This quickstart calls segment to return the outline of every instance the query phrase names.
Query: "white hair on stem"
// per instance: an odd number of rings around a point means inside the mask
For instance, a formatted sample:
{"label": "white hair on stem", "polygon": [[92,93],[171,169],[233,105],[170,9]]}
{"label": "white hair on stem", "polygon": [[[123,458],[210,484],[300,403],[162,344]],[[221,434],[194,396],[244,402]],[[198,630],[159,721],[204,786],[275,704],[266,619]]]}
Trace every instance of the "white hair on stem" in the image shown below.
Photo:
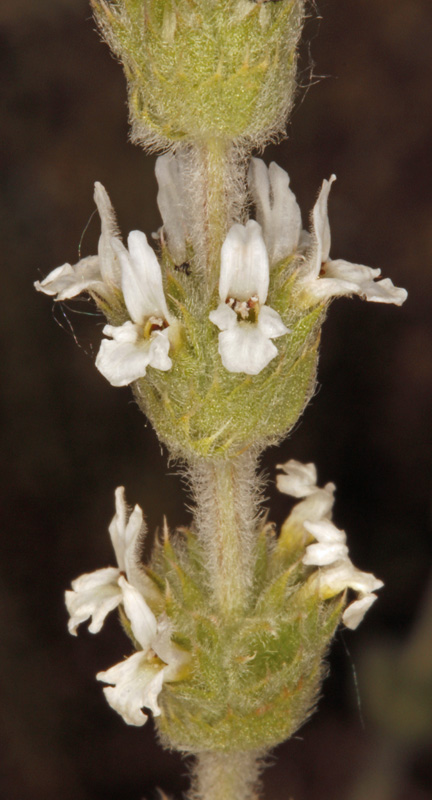
{"label": "white hair on stem", "polygon": [[243,604],[251,587],[257,527],[263,515],[260,505],[262,490],[262,483],[257,473],[257,452],[252,448],[235,459],[212,461],[197,459],[186,471],[195,502],[194,513],[194,522],[198,536],[206,550],[209,587],[227,612]]}
{"label": "white hair on stem", "polygon": [[188,800],[227,800],[227,798],[235,798],[235,800],[248,800],[253,797],[258,797],[256,793],[259,786],[259,778],[264,765],[262,752],[251,750],[252,751],[230,753],[218,752],[204,752],[199,754],[194,765],[194,771],[191,791],[188,795]]}

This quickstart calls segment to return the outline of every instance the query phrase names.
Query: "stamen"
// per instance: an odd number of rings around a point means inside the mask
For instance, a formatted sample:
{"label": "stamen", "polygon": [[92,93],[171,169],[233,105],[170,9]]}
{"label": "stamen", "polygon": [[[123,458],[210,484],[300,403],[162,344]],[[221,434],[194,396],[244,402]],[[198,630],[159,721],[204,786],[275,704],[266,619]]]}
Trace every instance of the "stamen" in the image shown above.
{"label": "stamen", "polygon": [[168,323],[163,317],[150,316],[146,321],[143,326],[143,334],[145,338],[149,338],[155,332],[163,330],[168,327]]}
{"label": "stamen", "polygon": [[235,311],[240,321],[246,321],[254,323],[257,321],[259,310],[259,300],[258,296],[254,295],[247,300],[239,300],[232,297],[228,297],[225,302],[231,308]]}

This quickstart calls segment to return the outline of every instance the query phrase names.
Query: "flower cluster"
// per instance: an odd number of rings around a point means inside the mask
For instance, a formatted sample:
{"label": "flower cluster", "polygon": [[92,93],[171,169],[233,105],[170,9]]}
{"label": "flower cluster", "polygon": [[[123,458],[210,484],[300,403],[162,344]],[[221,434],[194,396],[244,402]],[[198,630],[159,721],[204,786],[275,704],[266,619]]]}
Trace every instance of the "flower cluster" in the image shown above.
{"label": "flower cluster", "polygon": [[277,486],[279,490],[292,496],[304,499],[295,506],[284,526],[286,532],[301,538],[306,548],[302,561],[305,566],[319,568],[313,571],[308,581],[309,588],[313,591],[317,591],[323,599],[328,599],[348,590],[356,592],[359,596],[348,605],[343,614],[342,619],[347,628],[355,629],[377,597],[374,592],[383,586],[383,582],[370,573],[363,572],[354,567],[349,557],[345,532],[336,528],[331,519],[335,486],[331,482],[321,489],[317,485],[317,475],[315,466],[311,463],[305,465],[295,460],[291,460],[278,467],[285,473],[277,475]]}
{"label": "flower cluster", "polygon": [[[81,576],[72,582],[72,590],[66,592],[66,604],[70,616],[69,631],[76,636],[78,626],[88,620],[90,633],[100,632],[107,614],[119,606],[124,626],[137,651],[121,662],[97,674],[97,679],[105,683],[104,693],[110,705],[131,725],[142,726],[147,718],[142,708],[150,709],[163,726],[172,723],[172,706],[183,696],[197,696],[201,703],[206,659],[216,659],[220,670],[229,669],[229,659],[222,663],[216,642],[223,636],[223,626],[208,595],[207,568],[193,530],[188,531],[186,541],[165,532],[163,544],[156,547],[147,570],[140,563],[140,550],[146,530],[141,509],[136,505],[130,514],[125,503],[124,490],[121,486],[115,492],[116,514],[108,527],[118,566],[109,567]],[[341,620],[351,629],[355,629],[376,598],[375,591],[384,584],[371,574],[362,572],[354,567],[349,557],[345,534],[331,522],[335,487],[332,482],[318,488],[315,466],[291,460],[279,467],[284,472],[276,477],[279,490],[300,499],[284,524],[276,548],[272,545],[273,567],[268,573],[256,601],[261,643],[258,657],[257,642],[249,637],[254,629],[254,612],[239,622],[231,621],[233,640],[226,639],[225,645],[238,667],[239,653],[243,653],[247,664],[252,647],[255,667],[259,674],[259,657],[269,666],[263,613],[269,615],[273,637],[281,636],[281,647],[286,645],[282,631],[286,625],[291,632],[300,608],[318,608],[323,625],[323,642],[327,642],[333,634],[341,610],[340,603],[323,603],[351,591],[358,595],[344,610]],[[221,694],[211,702],[208,711],[228,702],[222,689]],[[311,644],[302,620],[302,633],[306,655]],[[161,709],[159,697],[167,681],[171,684]],[[239,686],[247,678],[240,669],[238,676]],[[285,656],[289,665],[294,654],[290,651]],[[209,642],[208,630],[214,630]]]}
{"label": "flower cluster", "polygon": [[98,680],[110,685],[103,690],[109,703],[123,718],[128,724],[142,726],[148,718],[142,711],[143,707],[149,708],[156,717],[161,714],[157,700],[164,682],[177,679],[186,655],[171,642],[170,624],[164,614],[157,619],[145,598],[149,596],[149,587],[139,564],[138,549],[146,530],[141,509],[137,505],[129,516],[122,486],[115,493],[116,513],[109,527],[109,531],[118,566],[105,568],[81,576],[72,582],[72,590],[65,593],[66,604],[70,617],[68,626],[71,633],[76,635],[78,626],[90,618],[89,631],[94,634],[100,631],[108,613],[121,605],[128,620],[133,638],[140,649],[128,658],[96,676]]}
{"label": "flower cluster", "polygon": [[[218,347],[223,366],[230,372],[258,375],[279,352],[272,340],[291,334],[279,313],[267,304],[271,271],[280,262],[290,261],[295,280],[297,302],[301,306],[326,303],[334,296],[357,294],[369,301],[402,304],[407,296],[406,290],[395,287],[389,279],[377,280],[381,270],[330,258],[330,232],[327,210],[329,191],[336,176],[324,181],[312,213],[311,232],[302,231],[301,213],[290,187],[288,174],[273,162],[268,168],[261,159],[252,159],[249,175],[249,189],[256,208],[257,220],[249,220],[246,225],[235,224],[229,229],[221,250],[218,308],[209,310],[209,319],[219,329]],[[95,365],[114,387],[127,385],[144,376],[149,366],[167,372],[172,366],[172,353],[177,343],[179,323],[167,307],[160,264],[143,233],[134,230],[129,234],[128,249],[123,245],[117,232],[114,213],[108,196],[101,184],[95,183],[95,200],[101,219],[102,227],[97,256],[83,258],[74,266],[66,264],[53,270],[44,280],[35,284],[36,288],[60,300],[72,298],[85,291],[112,304],[123,296],[127,320],[120,325],[107,324]],[[191,223],[187,205],[183,202],[184,182],[179,159],[169,153],[157,158],[156,175],[159,184],[158,203],[163,221],[160,238],[165,241],[175,265],[184,262],[190,245]]]}

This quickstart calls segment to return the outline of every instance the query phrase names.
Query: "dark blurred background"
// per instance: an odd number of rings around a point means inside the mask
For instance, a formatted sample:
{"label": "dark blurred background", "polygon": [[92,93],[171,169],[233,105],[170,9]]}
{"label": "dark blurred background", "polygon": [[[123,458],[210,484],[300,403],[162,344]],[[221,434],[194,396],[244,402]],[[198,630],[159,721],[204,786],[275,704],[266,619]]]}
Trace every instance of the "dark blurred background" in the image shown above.
{"label": "dark blurred background", "polygon": [[[128,649],[114,614],[96,638],[82,628],[77,641],[67,634],[63,592],[76,575],[113,563],[106,527],[113,514],[113,489],[124,483],[129,501],[143,506],[152,534],[166,514],[172,527],[189,519],[181,482],[126,389],[113,389],[93,367],[103,324],[88,302],[56,304],[33,291],[32,282],[67,260],[74,264],[83,232],[93,209],[93,181],[102,181],[111,195],[123,234],[137,227],[150,234],[160,223],[155,201],[154,161],[128,142],[126,95],[122,70],[99,39],[86,0],[2,0],[0,5],[1,191],[1,359],[3,428],[1,497],[0,618],[1,677],[0,736],[3,740],[0,797],[9,800],[153,800],[157,786],[178,795],[187,788],[186,763],[156,746],[151,721],[142,729],[129,728],[106,704],[94,673],[117,662]],[[334,302],[324,329],[318,391],[289,441],[267,452],[263,464],[273,480],[275,464],[291,457],[318,463],[320,480],[337,483],[336,523],[347,530],[354,564],[383,578],[386,588],[358,631],[337,634],[319,711],[293,740],[276,749],[277,763],[265,775],[268,800],[425,800],[432,796],[432,736],[417,718],[420,705],[429,715],[425,687],[432,671],[432,594],[425,610],[431,551],[432,337],[432,4],[427,0],[320,0],[306,27],[300,67],[301,88],[285,141],[265,153],[288,170],[306,221],[323,177],[338,174],[330,203],[334,256],[382,268],[383,274],[408,289],[409,298],[403,309],[346,299]],[[291,506],[288,497],[277,496],[270,482],[271,518],[280,522]],[[82,255],[95,253],[100,225],[95,216],[82,240]],[[401,690],[397,668],[411,648],[417,624],[417,648]]]}

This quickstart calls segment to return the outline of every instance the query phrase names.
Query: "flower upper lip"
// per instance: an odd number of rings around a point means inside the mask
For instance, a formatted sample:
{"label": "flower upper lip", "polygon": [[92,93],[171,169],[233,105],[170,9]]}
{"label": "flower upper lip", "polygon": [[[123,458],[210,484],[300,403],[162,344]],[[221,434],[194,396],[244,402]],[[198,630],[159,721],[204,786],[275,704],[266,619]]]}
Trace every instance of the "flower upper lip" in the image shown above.
{"label": "flower upper lip", "polygon": [[270,264],[273,265],[285,258],[296,250],[300,239],[302,226],[301,213],[294,194],[289,186],[289,177],[286,171],[273,162],[267,167],[262,159],[252,158],[249,173],[249,186],[256,209],[257,220],[262,227]]}
{"label": "flower upper lip", "polygon": [[111,242],[121,264],[123,296],[131,319],[119,327],[108,325],[104,327],[104,333],[111,338],[103,340],[96,360],[96,366],[114,387],[127,385],[145,375],[148,365],[164,371],[171,368],[172,362],[168,354],[170,348],[169,329],[174,320],[169,313],[164,294],[160,265],[144,234],[139,231],[132,231],[128,236],[128,250],[118,241]]}
{"label": "flower upper lip", "polygon": [[120,242],[115,215],[109,196],[102,184],[96,181],[94,189],[94,198],[101,220],[101,233],[98,244],[98,255],[83,258],[74,266],[67,263],[52,270],[44,280],[35,282],[36,289],[54,297],[58,301],[73,298],[85,291],[94,292],[104,298],[109,302],[115,292],[120,288],[121,278],[119,261],[113,243]]}
{"label": "flower upper lip", "polygon": [[190,204],[185,197],[187,190],[183,177],[181,160],[179,156],[171,153],[167,153],[157,157],[155,171],[158,187],[157,203],[163,220],[163,231],[166,236],[169,251],[176,265],[181,265],[187,261],[187,244],[192,226],[190,216]]}

